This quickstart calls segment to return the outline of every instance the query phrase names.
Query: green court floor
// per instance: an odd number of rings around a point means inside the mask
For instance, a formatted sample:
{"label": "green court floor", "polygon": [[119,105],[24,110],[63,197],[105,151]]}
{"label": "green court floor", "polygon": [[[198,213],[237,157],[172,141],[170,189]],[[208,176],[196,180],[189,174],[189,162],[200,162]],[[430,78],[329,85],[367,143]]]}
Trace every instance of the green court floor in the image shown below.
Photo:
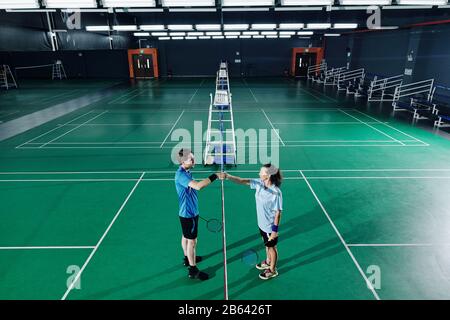
{"label": "green court floor", "polygon": [[[225,180],[226,242],[229,299],[248,299],[450,299],[450,208],[448,201],[450,186],[450,140],[390,116],[377,113],[379,106],[369,106],[322,93],[319,89],[287,79],[263,79],[231,79],[235,127],[243,130],[278,129],[279,135],[267,139],[279,146],[280,167],[285,177],[282,187],[284,208],[280,230],[278,277],[269,281],[261,281],[253,263],[263,258],[264,248],[258,235],[253,191]],[[205,258],[198,267],[210,273],[211,279],[204,282],[188,279],[182,260],[177,199],[173,179],[177,166],[171,162],[171,151],[179,142],[171,135],[184,128],[194,135],[194,122],[199,120],[206,131],[210,96],[214,89],[214,78],[146,80],[118,88],[113,95],[0,143],[0,295],[3,299],[224,299],[224,267],[222,235],[208,231],[205,223],[200,224],[198,253]],[[34,95],[39,95],[41,109],[111,86],[113,82],[86,83],[66,81],[56,85],[38,84],[0,95],[1,111],[31,109]],[[200,212],[204,217],[221,219],[221,186],[217,183],[199,192]],[[260,163],[246,163],[227,170],[243,177],[257,177]],[[194,177],[201,180],[217,169],[199,164],[193,170]],[[244,154],[247,160],[254,147],[249,145]],[[69,286],[78,271],[80,282]],[[201,157],[201,145],[192,147]]]}

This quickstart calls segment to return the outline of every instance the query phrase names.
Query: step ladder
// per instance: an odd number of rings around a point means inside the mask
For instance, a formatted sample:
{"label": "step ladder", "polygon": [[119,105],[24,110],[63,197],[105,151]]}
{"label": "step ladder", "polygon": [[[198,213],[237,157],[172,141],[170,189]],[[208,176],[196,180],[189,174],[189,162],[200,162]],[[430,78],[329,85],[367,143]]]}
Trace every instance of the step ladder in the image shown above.
{"label": "step ladder", "polygon": [[1,65],[0,68],[0,88],[6,88],[4,89],[8,90],[11,88],[16,88],[18,87],[14,77],[9,66],[10,65]]}
{"label": "step ladder", "polygon": [[228,69],[226,63],[221,63],[220,69],[217,73],[216,80],[216,90],[214,94],[210,93],[210,102],[206,140],[203,165],[213,165],[217,164],[222,165],[236,165],[236,142],[234,126],[232,103],[232,96],[230,90],[228,74]]}
{"label": "step ladder", "polygon": [[59,79],[59,80],[66,79],[67,79],[66,73],[63,65],[61,60],[58,60],[53,64],[52,69],[52,80]]}

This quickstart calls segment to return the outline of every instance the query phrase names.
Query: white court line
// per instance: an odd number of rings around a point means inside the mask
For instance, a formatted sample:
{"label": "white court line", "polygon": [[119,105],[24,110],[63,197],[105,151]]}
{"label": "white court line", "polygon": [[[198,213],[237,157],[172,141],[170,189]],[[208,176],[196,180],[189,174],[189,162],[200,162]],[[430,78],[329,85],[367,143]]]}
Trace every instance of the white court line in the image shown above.
{"label": "white court line", "polygon": [[200,88],[201,88],[205,80],[206,79],[203,79],[200,85],[197,89],[193,95],[190,99],[188,103],[190,104]]}
{"label": "white court line", "polygon": [[[50,145],[37,147],[22,147],[19,149],[41,149],[39,150],[48,149],[170,149],[174,147],[172,146],[108,146],[50,146],[54,144],[52,142]],[[288,144],[281,147],[288,148],[308,147],[321,148],[330,148],[353,147],[389,147],[404,148],[425,147],[429,147],[423,144],[411,145],[385,144],[386,145],[378,144],[320,144],[316,145],[312,144],[302,144],[290,145]],[[245,148],[258,148],[261,146],[251,145],[249,146],[245,146]]]}
{"label": "white court line", "polygon": [[39,250],[58,249],[93,249],[96,247],[92,246],[27,246],[23,247],[0,247],[0,250]]}
{"label": "white court line", "polygon": [[326,103],[328,102],[321,99],[321,98],[315,95],[300,87],[295,87],[298,89],[299,89],[309,95],[310,95],[319,101],[325,103]]}
{"label": "white court line", "polygon": [[362,112],[356,109],[352,109],[355,111],[382,124],[407,136],[425,145],[429,146],[429,144],[422,141],[418,139],[413,136],[406,133],[388,124],[382,122],[373,117],[370,116],[365,113]]}
{"label": "white court line", "polygon": [[[307,172],[450,172],[450,168],[380,168],[375,168],[373,169],[283,169],[282,172],[300,172],[298,171]],[[0,175],[19,175],[23,174],[38,175],[48,175],[83,174],[140,174],[144,171],[13,171],[7,172],[0,172]],[[172,173],[177,169],[171,170],[145,171],[146,174],[157,174]],[[229,172],[245,172],[250,173],[259,172],[259,170],[233,170]],[[208,173],[212,170],[193,170],[192,173],[199,173],[203,172]]]}
{"label": "white court line", "polygon": [[[22,146],[27,144],[43,136],[47,135],[47,134],[52,132],[62,127],[56,127],[52,129],[30,140],[15,147],[17,149],[22,147]],[[76,118],[71,120],[62,125],[64,126],[67,125],[89,114],[93,112],[92,110]]]}
{"label": "white court line", "polygon": [[[141,95],[146,92],[145,91],[154,87],[153,85],[155,82],[156,81],[152,81],[150,86],[140,88],[137,90],[141,90],[136,94],[119,103],[120,104],[124,104],[126,103],[132,99],[139,96],[140,95]],[[165,80],[164,78],[160,83],[164,82]]]}
{"label": "white court line", "polygon": [[61,300],[65,300],[70,292],[73,288],[74,284],[78,281],[81,275],[96,252],[111,228],[126,205],[136,189],[141,181],[145,174],[145,172],[143,172],[131,191],[123,203],[118,211],[98,242],[89,256],[80,270],[77,274],[75,278],[71,283],[67,290],[61,299]]}
{"label": "white court line", "polygon": [[[362,180],[366,179],[371,180],[415,180],[419,179],[430,180],[450,180],[450,176],[409,176],[411,177],[393,176],[380,177],[370,176],[350,177],[328,176],[322,177],[308,177],[308,180]],[[85,178],[87,179],[0,179],[0,183],[9,183],[13,182],[18,183],[41,182],[134,182],[139,180],[138,178],[118,179],[113,178],[107,179],[91,179]],[[174,181],[174,178],[146,178],[140,180],[143,182],[149,182]],[[282,179],[289,180],[303,180],[303,177],[285,177]],[[203,177],[198,177],[198,179],[206,179],[207,176]],[[254,171],[253,173],[260,172],[258,171]]]}
{"label": "white court line", "polygon": [[169,132],[162,143],[161,142],[160,148],[162,148],[164,144],[177,124],[183,115],[185,111],[184,108],[183,110],[176,121],[173,125]]}
{"label": "white court line", "polygon": [[373,287],[371,283],[367,278],[365,273],[364,272],[361,268],[358,262],[352,253],[339,231],[330,217],[314,190],[305,176],[302,171],[299,171],[311,192],[331,225],[337,235],[345,248],[347,252],[353,261],[358,270],[365,281],[366,284],[373,294],[376,299],[380,300],[379,296],[378,295]]}
{"label": "white court line", "polygon": [[257,103],[259,102],[251,89],[248,84],[246,80],[243,78],[243,82],[244,82],[247,88],[248,88],[252,95],[256,103]]}
{"label": "white court line", "polygon": [[131,100],[132,99],[139,96],[143,94],[145,92],[141,92],[141,89],[139,92],[135,94],[120,102],[118,103],[120,104],[124,104]]}
{"label": "white court line", "polygon": [[[173,125],[173,123],[134,123],[116,124],[96,123],[91,124],[90,122],[90,124],[86,124],[83,126],[166,126]],[[67,126],[76,126],[81,124],[71,124]],[[63,126],[63,124],[58,124],[58,126]]]}
{"label": "white court line", "polygon": [[[360,125],[362,123],[358,122],[273,122],[273,124],[278,125],[345,125],[356,124]],[[372,124],[376,124],[379,122],[366,122],[364,123]]]}
{"label": "white court line", "polygon": [[325,97],[333,101],[334,102],[338,102],[338,100],[330,97],[323,93],[318,90],[311,87],[307,88],[317,92],[321,94]]}
{"label": "white court line", "polygon": [[12,179],[4,180],[0,179],[0,183],[3,182],[132,182],[140,180],[141,181],[174,181],[174,178],[152,178],[146,179],[130,178],[128,179]]}
{"label": "white court line", "polygon": [[446,246],[444,247],[450,246],[450,244],[445,243],[441,244],[437,243],[399,243],[397,244],[348,244],[349,247],[439,247]]}
{"label": "white court line", "polygon": [[363,124],[382,134],[399,143],[402,145],[406,145],[404,143],[396,139],[382,131],[363,121],[355,117],[344,111],[340,109],[337,109],[342,112],[348,116],[349,116],[355,119]]}
{"label": "white court line", "polygon": [[[288,140],[284,142],[291,143],[330,143],[334,142],[339,143],[359,143],[357,142],[366,143],[372,142],[377,143],[377,142],[384,143],[396,143],[396,141],[390,140]],[[414,140],[401,140],[404,141],[416,141]]]}
{"label": "white court line", "polygon": [[[51,143],[55,141],[79,128],[85,124],[86,124],[94,120],[99,117],[108,112],[108,110],[107,110],[99,114],[83,123],[66,132],[47,142],[41,145],[39,148],[42,148]],[[58,128],[60,128],[59,126]]]}
{"label": "white court line", "polygon": [[54,99],[60,98],[61,97],[65,95],[69,95],[65,98],[67,98],[76,92],[78,92],[82,90],[83,89],[78,89],[71,91],[60,94],[52,97],[48,97],[43,99],[38,102],[41,103],[47,103]]}
{"label": "white court line", "polygon": [[138,89],[135,89],[127,93],[123,94],[117,98],[116,98],[113,100],[109,102],[108,103],[108,104],[112,104],[116,102],[114,101],[117,101],[135,92],[141,88],[136,88]]}
{"label": "white court line", "polygon": [[272,123],[263,109],[260,109],[268,121],[271,126],[278,137],[280,141],[283,145],[284,147],[285,145],[285,144],[281,138],[279,134],[277,128],[276,130]]}
{"label": "white court line", "polygon": [[[133,145],[134,144],[160,144],[160,142],[152,141],[129,141],[125,142],[59,142],[51,143],[57,145],[57,144],[68,145],[72,144],[75,145],[93,145],[100,144],[98,145],[107,144],[116,144],[120,145],[121,144],[125,145],[129,144]],[[389,140],[286,140],[283,142],[290,143],[309,143],[322,142],[326,143],[329,142],[346,143],[363,142],[361,143],[368,142],[380,142],[385,143],[383,142],[395,143],[395,141]],[[243,146],[250,146],[252,145],[257,146],[261,144],[256,143],[251,144],[247,143],[237,143],[238,145]],[[185,144],[201,145],[205,144],[204,142],[193,142]],[[33,142],[27,144],[31,145],[40,145],[43,143]],[[413,142],[416,140],[400,140],[406,142]],[[180,142],[170,141],[168,143],[178,144]],[[267,141],[268,142],[277,142],[279,140]]]}
{"label": "white court line", "polygon": [[[297,87],[297,82],[291,79],[288,80],[291,81],[296,88],[300,88],[304,90],[309,89],[307,90],[311,90],[315,91],[323,96],[328,99],[332,100],[333,102],[337,102],[339,101],[335,99],[330,97],[316,89],[315,89],[312,87],[305,87],[307,88],[305,89],[301,87]],[[328,102],[324,101],[326,102],[324,103],[330,103]]]}

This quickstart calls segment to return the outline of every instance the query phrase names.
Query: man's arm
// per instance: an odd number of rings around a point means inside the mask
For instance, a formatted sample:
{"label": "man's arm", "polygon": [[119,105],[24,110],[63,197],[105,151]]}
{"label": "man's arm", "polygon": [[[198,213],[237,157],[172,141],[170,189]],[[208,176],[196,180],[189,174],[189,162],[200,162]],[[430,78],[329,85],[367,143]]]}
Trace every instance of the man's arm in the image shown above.
{"label": "man's arm", "polygon": [[194,180],[190,181],[189,185],[188,186],[196,190],[200,190],[204,188],[210,184],[219,177],[214,173],[207,178],[198,182]]}

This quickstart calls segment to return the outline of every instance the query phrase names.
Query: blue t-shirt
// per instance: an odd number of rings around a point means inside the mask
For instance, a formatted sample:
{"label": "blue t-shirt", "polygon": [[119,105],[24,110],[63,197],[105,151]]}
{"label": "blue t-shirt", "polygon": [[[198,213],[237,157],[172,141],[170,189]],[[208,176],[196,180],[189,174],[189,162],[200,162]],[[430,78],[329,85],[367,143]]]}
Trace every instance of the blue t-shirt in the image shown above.
{"label": "blue t-shirt", "polygon": [[275,213],[282,210],[282,194],[280,189],[274,185],[268,188],[265,188],[263,181],[259,179],[251,179],[250,182],[250,188],[256,190],[255,194],[257,215],[258,225],[260,229],[267,233],[272,233],[272,226],[274,225]]}
{"label": "blue t-shirt", "polygon": [[199,214],[198,209],[198,201],[197,190],[193,189],[189,187],[189,183],[193,180],[192,175],[189,171],[186,171],[181,165],[175,175],[175,184],[178,196],[179,202],[179,217],[190,218],[196,217]]}

